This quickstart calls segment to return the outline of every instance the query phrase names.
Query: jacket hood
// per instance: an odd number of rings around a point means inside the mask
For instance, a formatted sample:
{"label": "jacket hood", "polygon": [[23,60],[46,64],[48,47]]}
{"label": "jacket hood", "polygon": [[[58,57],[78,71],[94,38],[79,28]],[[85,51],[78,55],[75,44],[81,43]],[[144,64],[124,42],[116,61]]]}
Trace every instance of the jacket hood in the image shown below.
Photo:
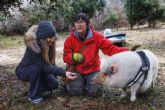
{"label": "jacket hood", "polygon": [[25,43],[26,45],[34,51],[34,52],[39,53],[41,52],[41,50],[37,42],[37,38],[36,34],[38,27],[38,25],[34,25],[32,26],[31,26],[25,34],[25,39],[24,37]]}

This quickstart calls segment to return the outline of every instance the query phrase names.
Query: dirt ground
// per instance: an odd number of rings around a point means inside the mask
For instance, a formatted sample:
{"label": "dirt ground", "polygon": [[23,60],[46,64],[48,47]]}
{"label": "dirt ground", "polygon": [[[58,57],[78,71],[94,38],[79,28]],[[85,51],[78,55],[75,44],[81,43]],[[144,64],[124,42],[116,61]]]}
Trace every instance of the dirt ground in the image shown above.
{"label": "dirt ground", "polygon": [[[57,89],[51,93],[44,93],[45,98],[44,102],[38,105],[34,105],[29,102],[27,96],[28,87],[28,83],[18,81],[14,73],[15,68],[22,58],[25,50],[25,46],[18,48],[1,49],[0,52],[0,110],[165,110],[165,27],[160,28],[154,29],[143,28],[135,30],[121,30],[120,32],[126,33],[127,37],[127,46],[129,47],[132,45],[139,44],[143,45],[140,47],[143,48],[149,49],[158,57],[159,63],[159,72],[157,77],[156,82],[155,88],[152,88],[142,94],[138,94],[136,102],[132,103],[129,100],[129,96],[122,100],[119,100],[120,96],[120,91],[116,89],[108,90],[104,90],[104,93],[102,97],[90,97],[86,96],[76,97],[70,97],[66,94],[62,88]],[[65,67],[62,57],[63,53],[63,44],[66,37],[59,38],[56,51],[57,51],[56,60],[57,65],[62,66],[60,67]],[[100,52],[101,58],[103,61],[106,56]]]}

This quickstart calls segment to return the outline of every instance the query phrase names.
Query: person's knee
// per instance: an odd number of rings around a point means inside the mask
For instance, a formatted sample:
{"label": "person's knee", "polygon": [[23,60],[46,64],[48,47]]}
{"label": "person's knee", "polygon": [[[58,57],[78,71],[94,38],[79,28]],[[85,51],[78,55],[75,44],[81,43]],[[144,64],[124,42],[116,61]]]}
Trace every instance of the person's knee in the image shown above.
{"label": "person's knee", "polygon": [[54,90],[58,88],[58,84],[59,85],[57,81],[54,81],[50,87],[49,86],[49,90]]}
{"label": "person's knee", "polygon": [[102,94],[102,90],[101,86],[100,86],[96,84],[90,84],[92,85],[88,85],[87,91],[89,96],[95,96],[93,97],[97,96],[101,96]]}
{"label": "person's knee", "polygon": [[41,69],[36,65],[29,65],[29,66],[19,69],[16,73],[17,76],[19,80],[26,81],[32,81],[37,79],[37,78],[41,73]]}
{"label": "person's knee", "polygon": [[66,88],[68,92],[69,95],[78,95],[76,96],[82,95],[83,91],[84,83],[82,78],[80,77],[75,80],[73,80],[69,81],[69,82],[66,86]]}
{"label": "person's knee", "polygon": [[29,69],[30,80],[36,80],[39,76],[40,78],[40,76],[42,72],[40,68],[39,67],[35,65],[36,66],[33,66],[30,68]]}
{"label": "person's knee", "polygon": [[67,86],[67,90],[69,95],[74,96],[78,96],[82,95],[83,91],[83,89],[81,88],[76,87],[72,87],[68,85]]}
{"label": "person's knee", "polygon": [[48,74],[47,79],[45,79],[46,83],[46,85],[45,85],[48,91],[50,91],[56,89],[58,86],[59,85],[57,80],[52,74]]}
{"label": "person's knee", "polygon": [[58,83],[55,84],[48,87],[47,86],[47,90],[45,91],[50,91],[54,90],[58,88]]}
{"label": "person's knee", "polygon": [[89,96],[101,96],[102,94],[102,90],[101,86],[95,83],[94,80],[95,77],[98,73],[99,72],[95,72],[90,74],[86,77],[87,81],[87,91]]}

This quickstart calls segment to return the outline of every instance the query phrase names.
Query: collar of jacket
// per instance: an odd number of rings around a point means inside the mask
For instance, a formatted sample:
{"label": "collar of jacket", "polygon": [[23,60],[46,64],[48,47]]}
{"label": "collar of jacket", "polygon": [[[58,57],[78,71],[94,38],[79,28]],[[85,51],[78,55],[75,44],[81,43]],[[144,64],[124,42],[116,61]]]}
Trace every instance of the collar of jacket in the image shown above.
{"label": "collar of jacket", "polygon": [[[89,27],[89,32],[88,30],[87,36],[85,40],[89,39],[93,37],[93,33],[91,27]],[[78,32],[76,31],[75,30],[74,35],[79,39],[80,39],[79,36]]]}

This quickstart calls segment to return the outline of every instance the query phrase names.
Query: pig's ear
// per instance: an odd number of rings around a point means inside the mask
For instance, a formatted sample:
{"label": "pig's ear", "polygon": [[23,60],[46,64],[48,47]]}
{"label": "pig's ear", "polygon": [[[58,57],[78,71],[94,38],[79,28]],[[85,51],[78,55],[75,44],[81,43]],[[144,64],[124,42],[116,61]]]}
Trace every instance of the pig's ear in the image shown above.
{"label": "pig's ear", "polygon": [[113,65],[109,68],[112,73],[113,74],[117,72],[117,66],[115,65]]}

